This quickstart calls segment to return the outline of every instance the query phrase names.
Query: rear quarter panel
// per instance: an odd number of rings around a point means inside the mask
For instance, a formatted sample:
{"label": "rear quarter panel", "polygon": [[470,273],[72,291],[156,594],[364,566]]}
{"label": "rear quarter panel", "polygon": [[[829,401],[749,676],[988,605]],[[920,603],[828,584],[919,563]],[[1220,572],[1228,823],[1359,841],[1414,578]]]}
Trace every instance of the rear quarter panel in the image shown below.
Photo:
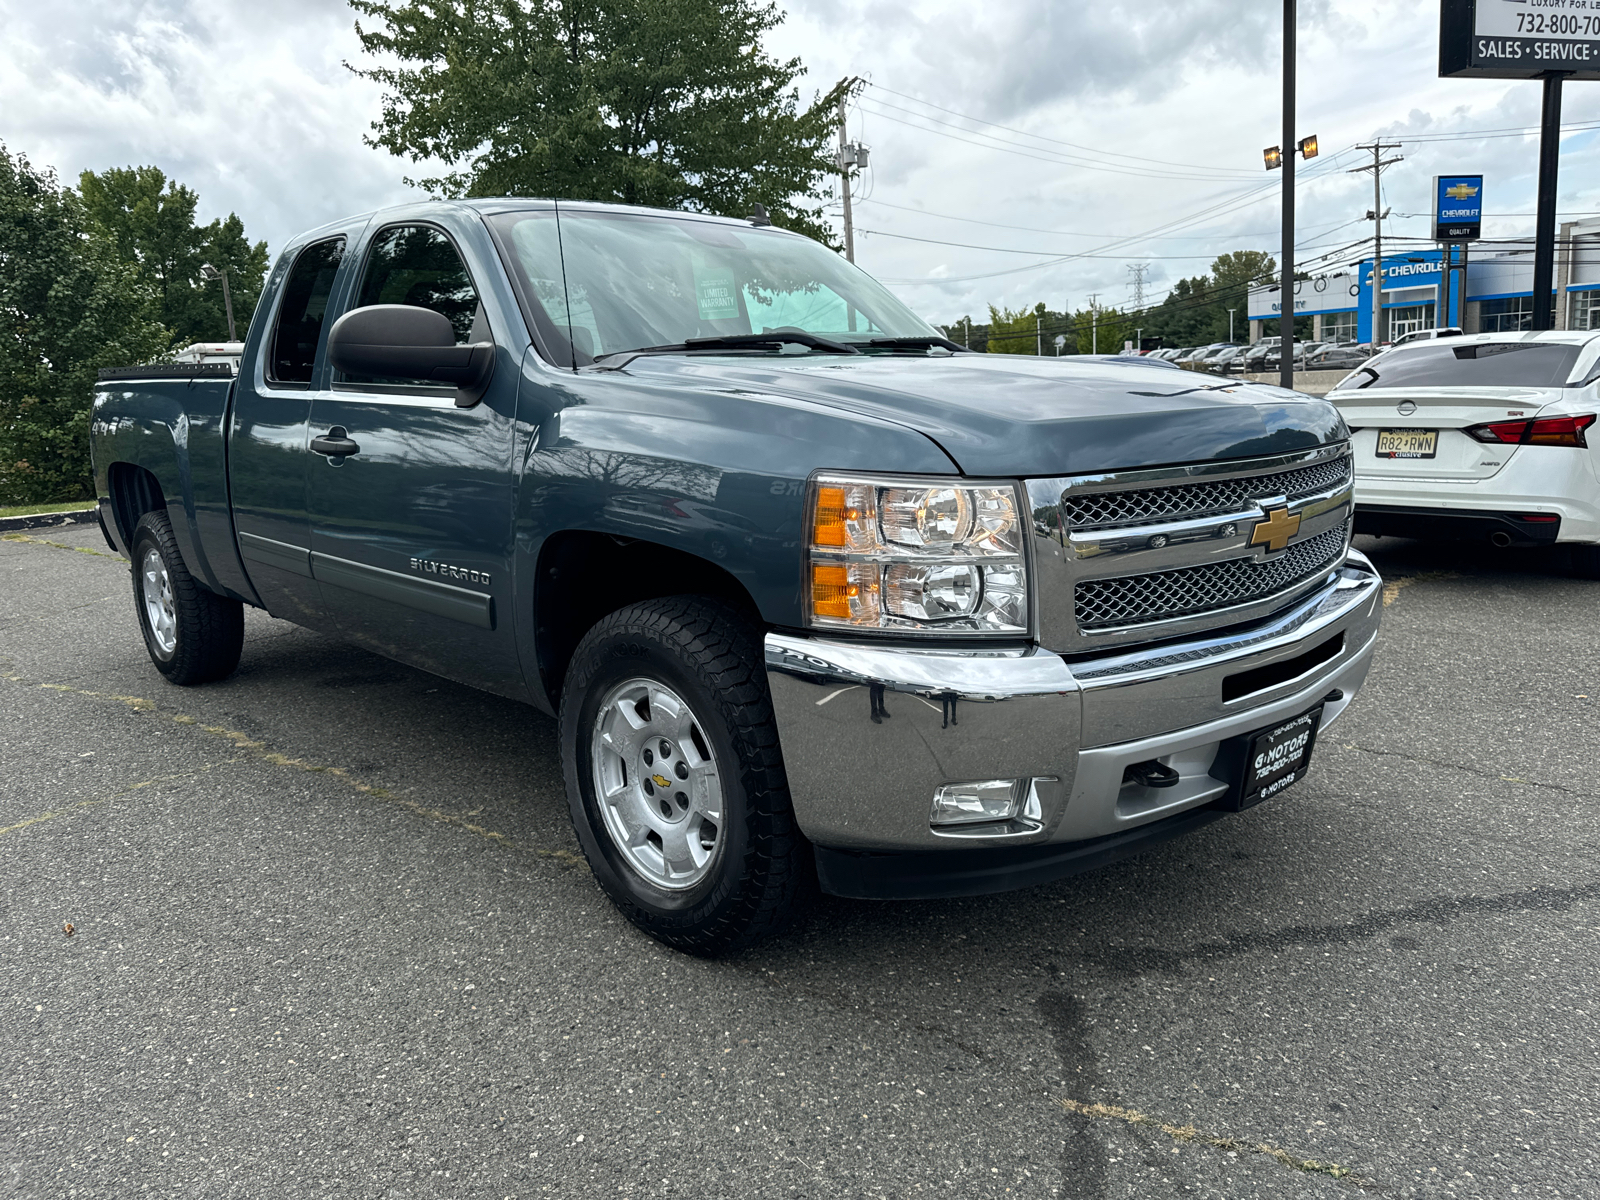
{"label": "rear quarter panel", "polygon": [[[97,491],[103,512],[109,511],[111,465],[125,462],[148,470],[160,484],[179,549],[192,573],[212,591],[258,605],[238,555],[229,505],[223,425],[228,409],[233,381],[221,379],[104,380],[96,387],[91,424],[91,450]],[[111,533],[125,554],[130,531],[119,524]]]}

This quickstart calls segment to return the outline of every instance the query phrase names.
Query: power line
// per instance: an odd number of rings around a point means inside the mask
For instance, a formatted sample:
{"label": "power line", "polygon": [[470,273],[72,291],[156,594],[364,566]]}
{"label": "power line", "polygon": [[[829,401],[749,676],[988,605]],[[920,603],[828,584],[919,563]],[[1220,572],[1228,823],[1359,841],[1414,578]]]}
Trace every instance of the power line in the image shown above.
{"label": "power line", "polygon": [[[1010,230],[1066,237],[1091,237],[1096,238],[1130,236],[1138,235],[1109,235],[1103,231],[1089,232],[1079,232],[1020,226],[937,212],[873,199],[869,202],[878,206],[935,218]],[[1203,240],[1221,236],[1240,238],[1269,236],[1276,231],[1214,234],[1155,235],[1163,240]],[[1429,216],[1433,214],[1417,214]]]}
{"label": "power line", "polygon": [[[1062,257],[1055,251],[997,247],[927,238],[858,227],[857,232],[874,236],[936,245],[998,253],[1044,256],[1058,259]],[[1216,252],[1193,254],[1165,255],[1112,255],[1084,252],[1065,256],[1072,259],[1102,259],[1124,261],[1183,261],[1213,259],[1217,257]],[[1323,229],[1309,237],[1321,236],[1332,229]],[[1355,223],[1347,220],[1340,225]],[[1230,235],[1216,235],[1223,238]],[[1297,244],[1298,249],[1304,244]]]}
{"label": "power line", "polygon": [[[1409,142],[1426,142],[1516,137],[1539,133],[1541,126],[1506,128],[1494,130],[1464,131],[1414,134],[1406,133],[1390,134]],[[1561,133],[1582,132],[1600,128],[1600,120],[1560,125]]]}
{"label": "power line", "polygon": [[[895,109],[919,121],[926,121],[945,129],[930,128],[876,109],[863,107],[863,111],[895,123],[967,144],[1051,163],[1142,178],[1168,179],[1183,178],[1211,181],[1227,181],[1251,177],[1255,174],[1228,169],[1203,173],[1188,171],[1179,172],[1152,170],[1147,167],[1138,168],[1119,163],[1101,162],[1043,147],[1022,145],[962,127],[929,115],[917,112],[879,100],[873,100],[875,104]],[[973,136],[963,137],[946,130],[953,130]],[[977,141],[973,138],[990,138],[986,141]]]}
{"label": "power line", "polygon": [[[961,277],[884,279],[884,283],[915,284],[968,282],[1034,270],[1086,257],[1097,252],[1121,248],[1151,236],[1175,229],[1189,227],[1213,215],[1220,215],[1246,207],[1278,191],[1277,181],[1273,181],[1225,198],[1188,216],[1175,219],[1138,235],[1121,238],[1080,253],[1069,253],[1054,259],[1019,267]],[[1322,177],[1336,169],[1348,148],[1322,160],[1322,167],[1309,169],[1300,178],[1305,179]]]}
{"label": "power line", "polygon": [[[1089,147],[1059,139],[1051,138],[981,119],[876,83],[868,83],[873,88],[963,119],[1038,140],[1050,142],[1104,157],[1125,158],[1141,164],[1153,163],[1203,171],[1216,169],[1199,164],[1181,163],[1153,158],[1146,155],[1134,155]],[[888,104],[885,100],[876,103]],[[1254,173],[1241,171],[1245,175]]]}

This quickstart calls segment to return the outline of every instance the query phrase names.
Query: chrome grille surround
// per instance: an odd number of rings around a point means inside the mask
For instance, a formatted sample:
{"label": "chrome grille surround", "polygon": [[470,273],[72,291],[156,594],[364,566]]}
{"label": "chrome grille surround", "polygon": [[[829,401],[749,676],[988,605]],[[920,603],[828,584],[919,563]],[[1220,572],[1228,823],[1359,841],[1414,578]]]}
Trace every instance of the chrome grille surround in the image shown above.
{"label": "chrome grille surround", "polygon": [[1266,474],[1167,487],[1066,495],[1061,505],[1065,527],[1075,530],[1168,521],[1216,513],[1248,511],[1253,498],[1281,496],[1293,500],[1349,484],[1353,461],[1348,457]]}
{"label": "chrome grille surround", "polygon": [[[1037,626],[1042,644],[1063,654],[1079,655],[1244,623],[1267,616],[1325,582],[1346,557],[1353,509],[1353,474],[1350,446],[1342,441],[1307,451],[1251,459],[1028,481],[1035,536]],[[1298,517],[1298,525],[1279,549],[1252,544],[1253,531],[1264,521],[1274,530]]]}

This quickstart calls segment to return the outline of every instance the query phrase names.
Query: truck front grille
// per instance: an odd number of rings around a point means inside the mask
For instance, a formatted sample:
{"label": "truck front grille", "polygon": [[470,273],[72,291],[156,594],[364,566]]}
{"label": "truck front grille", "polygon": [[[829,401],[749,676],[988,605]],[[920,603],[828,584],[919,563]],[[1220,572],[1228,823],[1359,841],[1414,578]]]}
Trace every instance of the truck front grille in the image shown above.
{"label": "truck front grille", "polygon": [[1258,498],[1286,496],[1289,500],[1333,489],[1349,483],[1352,460],[1346,456],[1304,467],[1248,477],[1164,487],[1068,495],[1063,499],[1062,513],[1067,529],[1072,531],[1173,520],[1245,510]]}
{"label": "truck front grille", "polygon": [[[1251,556],[1206,565],[1124,577],[1084,580],[1076,584],[1075,597],[1078,628],[1086,631],[1160,621],[1226,608],[1264,598],[1291,587],[1334,565],[1345,553],[1349,531],[1347,523],[1293,544],[1278,556],[1258,562]],[[1348,459],[1330,465],[1348,469]],[[1235,482],[1258,485],[1260,478]],[[1322,469],[1314,466],[1294,475]],[[1162,491],[1183,491],[1188,489],[1173,488]]]}

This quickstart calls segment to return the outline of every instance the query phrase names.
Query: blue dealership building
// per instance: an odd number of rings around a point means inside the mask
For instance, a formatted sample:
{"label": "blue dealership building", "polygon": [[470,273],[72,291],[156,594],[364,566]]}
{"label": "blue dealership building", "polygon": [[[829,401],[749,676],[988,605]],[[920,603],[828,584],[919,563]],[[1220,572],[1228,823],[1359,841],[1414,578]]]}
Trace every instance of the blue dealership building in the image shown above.
{"label": "blue dealership building", "polygon": [[[1383,257],[1382,327],[1376,340],[1383,343],[1417,330],[1455,325],[1469,332],[1512,331],[1531,328],[1533,245],[1530,241],[1474,242],[1467,256],[1465,309],[1461,311],[1454,287],[1447,286],[1443,250],[1437,247],[1411,250],[1397,248]],[[1372,263],[1369,257],[1352,268],[1295,282],[1294,314],[1313,318],[1312,340],[1328,342],[1372,342]],[[1556,254],[1555,319],[1557,329],[1600,329],[1600,220],[1563,223]],[[1282,305],[1280,286],[1266,285],[1250,289],[1248,304],[1250,341],[1277,334]]]}

